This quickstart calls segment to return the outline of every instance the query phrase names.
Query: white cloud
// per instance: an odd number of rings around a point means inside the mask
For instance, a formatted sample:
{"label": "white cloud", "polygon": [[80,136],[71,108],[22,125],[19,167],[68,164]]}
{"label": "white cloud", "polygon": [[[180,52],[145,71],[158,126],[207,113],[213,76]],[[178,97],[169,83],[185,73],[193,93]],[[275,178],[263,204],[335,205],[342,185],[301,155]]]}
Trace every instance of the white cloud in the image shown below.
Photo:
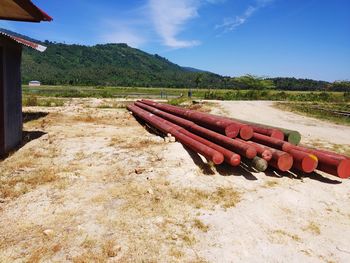
{"label": "white cloud", "polygon": [[231,31],[235,29],[239,26],[243,24],[255,13],[260,9],[264,7],[274,1],[275,0],[256,0],[256,4],[255,5],[251,5],[245,10],[243,14],[240,15],[233,18],[226,18],[222,24],[216,26],[216,28],[224,28],[225,33],[226,32]]}
{"label": "white cloud", "polygon": [[198,0],[149,0],[149,7],[151,18],[157,33],[162,39],[164,45],[173,48],[181,48],[194,46],[200,44],[200,42],[196,40],[182,40],[178,39],[178,35],[184,28],[185,23],[194,18],[198,16],[198,12],[197,12],[201,2]]}

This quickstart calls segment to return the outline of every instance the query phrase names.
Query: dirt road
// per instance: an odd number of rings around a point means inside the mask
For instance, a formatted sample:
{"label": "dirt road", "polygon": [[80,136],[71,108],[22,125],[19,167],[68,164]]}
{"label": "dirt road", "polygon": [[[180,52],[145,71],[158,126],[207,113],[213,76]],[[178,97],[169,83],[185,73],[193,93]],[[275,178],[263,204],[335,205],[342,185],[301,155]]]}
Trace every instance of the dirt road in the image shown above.
{"label": "dirt road", "polygon": [[[271,171],[264,173],[255,173],[244,167],[232,168],[224,166],[214,167],[207,163],[199,156],[186,150],[178,143],[165,143],[162,138],[148,131],[123,108],[105,108],[106,104],[117,101],[90,99],[73,99],[63,107],[44,108],[40,107],[25,108],[27,120],[24,126],[28,143],[0,163],[0,262],[220,262],[348,262],[350,250],[350,180],[342,180],[322,174],[315,174],[309,177],[296,177],[290,174],[278,175]],[[237,117],[298,129],[306,137],[305,142],[323,144],[328,147],[349,142],[349,128],[329,124],[271,108],[266,102],[221,102],[211,111],[218,114],[230,114],[239,110]],[[341,151],[349,151],[349,144],[341,148],[336,148]],[[337,136],[328,135],[333,130]]]}

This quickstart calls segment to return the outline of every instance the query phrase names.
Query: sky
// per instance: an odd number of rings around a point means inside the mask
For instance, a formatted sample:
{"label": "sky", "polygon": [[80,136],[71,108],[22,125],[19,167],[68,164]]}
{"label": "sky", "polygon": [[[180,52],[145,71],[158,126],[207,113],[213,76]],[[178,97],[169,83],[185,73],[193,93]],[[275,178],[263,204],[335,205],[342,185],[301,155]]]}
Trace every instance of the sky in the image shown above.
{"label": "sky", "polygon": [[1,27],[41,40],[47,40],[71,44],[94,45],[104,43],[124,43],[152,54],[158,54],[181,66],[187,66],[209,71],[227,76],[240,76],[246,74],[251,74],[263,77],[287,77],[308,78],[327,81],[350,80],[350,0],[344,0],[142,0],[115,1],[109,0],[33,0],[34,3],[54,18],[52,22],[33,23],[0,21]]}

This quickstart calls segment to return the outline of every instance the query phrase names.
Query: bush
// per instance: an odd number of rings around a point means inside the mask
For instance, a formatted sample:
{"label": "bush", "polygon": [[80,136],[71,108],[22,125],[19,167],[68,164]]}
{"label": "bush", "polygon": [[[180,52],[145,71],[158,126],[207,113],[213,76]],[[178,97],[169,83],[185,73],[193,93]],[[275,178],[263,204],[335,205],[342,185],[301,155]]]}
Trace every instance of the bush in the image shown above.
{"label": "bush", "polygon": [[31,95],[31,96],[24,98],[23,103],[22,102],[23,106],[37,106],[38,104],[38,100],[36,96],[35,95]]}

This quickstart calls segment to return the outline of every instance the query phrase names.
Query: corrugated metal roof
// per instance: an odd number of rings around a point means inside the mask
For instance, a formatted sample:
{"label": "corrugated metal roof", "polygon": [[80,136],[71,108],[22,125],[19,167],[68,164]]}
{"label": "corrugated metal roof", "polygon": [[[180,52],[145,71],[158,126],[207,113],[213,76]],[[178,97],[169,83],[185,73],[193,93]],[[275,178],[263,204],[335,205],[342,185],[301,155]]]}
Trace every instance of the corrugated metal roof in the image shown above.
{"label": "corrugated metal roof", "polygon": [[0,35],[3,35],[9,38],[18,43],[32,48],[38,51],[43,52],[48,48],[46,47],[33,41],[33,39],[31,39],[22,35],[16,33],[11,31],[0,28]]}
{"label": "corrugated metal roof", "polygon": [[39,8],[32,3],[31,0],[0,0],[0,19],[20,21],[36,22],[45,21],[51,21],[52,19],[51,17]]}

